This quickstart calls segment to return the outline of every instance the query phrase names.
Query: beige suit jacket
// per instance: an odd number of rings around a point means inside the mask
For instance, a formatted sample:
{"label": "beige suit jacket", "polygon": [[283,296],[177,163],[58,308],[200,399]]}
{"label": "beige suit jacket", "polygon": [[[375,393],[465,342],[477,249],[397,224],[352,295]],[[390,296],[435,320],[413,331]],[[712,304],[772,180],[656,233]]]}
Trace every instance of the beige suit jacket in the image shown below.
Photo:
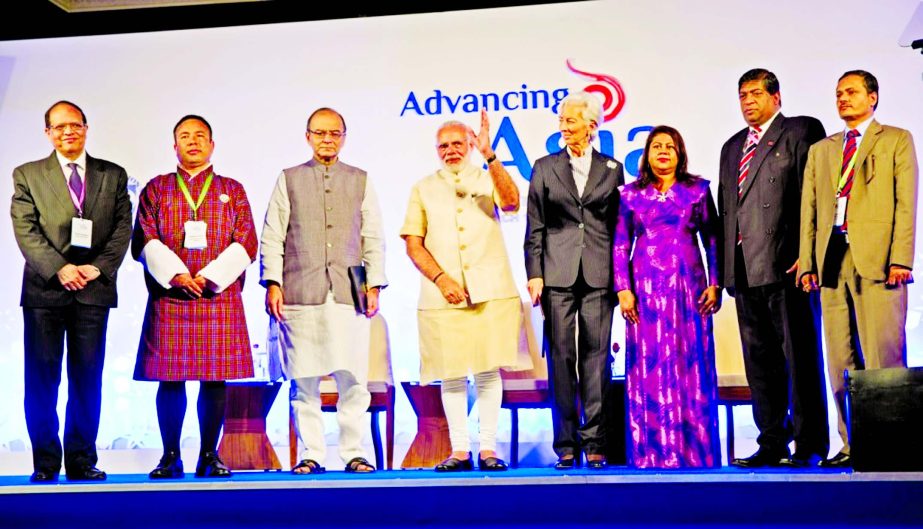
{"label": "beige suit jacket", "polygon": [[[909,131],[891,126],[883,126],[873,119],[859,145],[854,178],[846,215],[851,253],[858,273],[863,278],[876,281],[886,281],[889,265],[913,266],[918,169],[913,140]],[[823,277],[824,261],[833,227],[836,203],[836,190],[841,170],[843,143],[843,132],[838,132],[811,146],[805,171],[802,196],[800,251],[799,261],[801,273],[818,272],[822,286],[827,283]]]}

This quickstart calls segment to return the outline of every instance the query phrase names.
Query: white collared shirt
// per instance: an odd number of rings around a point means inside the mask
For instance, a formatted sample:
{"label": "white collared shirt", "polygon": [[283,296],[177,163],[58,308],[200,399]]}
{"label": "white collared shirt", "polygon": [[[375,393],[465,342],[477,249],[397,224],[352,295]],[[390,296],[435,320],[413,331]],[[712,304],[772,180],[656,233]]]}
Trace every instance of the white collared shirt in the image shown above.
{"label": "white collared shirt", "polygon": [[[874,119],[874,114],[867,119],[862,122],[857,126],[853,128],[858,131],[859,135],[857,146],[861,144],[861,141],[865,138],[867,129],[870,125],[872,120]],[[843,136],[844,146],[847,139],[846,135],[851,128],[847,126],[843,131]]]}
{"label": "white collared shirt", "polygon": [[63,156],[60,152],[56,151],[57,159],[62,169],[63,175],[64,173],[65,184],[69,186],[69,181],[71,173],[71,169],[67,164],[76,163],[77,165],[77,171],[81,180],[85,185],[86,159],[87,157],[85,149],[75,160],[70,160]]}
{"label": "white collared shirt", "polygon": [[578,195],[582,196],[587,183],[592,159],[592,148],[588,146],[582,155],[578,157],[573,154],[569,148],[567,150],[569,157],[573,177],[578,191]]}
{"label": "white collared shirt", "polygon": [[[759,125],[760,131],[756,132],[757,138],[757,143],[759,143],[776,118],[779,114],[781,110],[777,110],[763,125]],[[755,129],[751,126],[749,131],[755,131]]]}

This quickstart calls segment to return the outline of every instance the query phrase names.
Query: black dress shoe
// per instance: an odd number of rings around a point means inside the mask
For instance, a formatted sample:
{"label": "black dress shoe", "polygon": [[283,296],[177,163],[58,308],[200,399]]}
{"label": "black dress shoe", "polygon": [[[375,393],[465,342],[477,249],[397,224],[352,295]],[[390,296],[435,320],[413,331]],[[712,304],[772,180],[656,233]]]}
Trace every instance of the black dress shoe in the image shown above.
{"label": "black dress shoe", "polygon": [[833,457],[833,458],[824,460],[820,464],[821,467],[826,468],[852,468],[851,458],[850,454],[840,452]]}
{"label": "black dress shoe", "polygon": [[558,459],[553,468],[556,470],[570,470],[575,468],[576,464],[576,457],[571,456],[569,457],[562,457]]}
{"label": "black dress shoe", "polygon": [[782,458],[779,462],[780,466],[795,468],[806,468],[815,466],[823,459],[820,455],[812,453],[800,453],[796,450],[789,458]]}
{"label": "black dress shoe", "polygon": [[482,459],[479,454],[478,465],[478,469],[481,471],[504,471],[508,470],[508,466],[502,459],[495,457],[488,457]]}
{"label": "black dress shoe", "polygon": [[172,450],[165,452],[157,466],[149,474],[149,479],[176,479],[184,477],[184,471],[183,464],[178,451]]}
{"label": "black dress shoe", "polygon": [[107,479],[107,474],[94,466],[89,465],[73,470],[68,469],[66,473],[66,477],[68,481],[103,481]]}
{"label": "black dress shoe", "polygon": [[602,470],[607,468],[608,464],[606,459],[588,459],[586,463],[586,467],[591,470]]}
{"label": "black dress shoe", "polygon": [[230,469],[222,462],[216,452],[207,452],[200,455],[196,469],[195,476],[199,478],[228,478],[232,476]]}
{"label": "black dress shoe", "polygon": [[760,448],[756,453],[746,458],[735,458],[730,464],[742,468],[778,467],[782,465],[781,461],[784,459],[789,459],[790,455],[787,450],[780,452]]}
{"label": "black dress shoe", "polygon": [[49,470],[35,470],[30,477],[30,482],[36,483],[47,482],[56,482],[58,479],[58,472],[54,472]]}
{"label": "black dress shoe", "polygon": [[469,471],[473,470],[473,463],[471,454],[469,452],[469,457],[463,460],[453,457],[449,457],[434,467],[435,472],[452,472]]}

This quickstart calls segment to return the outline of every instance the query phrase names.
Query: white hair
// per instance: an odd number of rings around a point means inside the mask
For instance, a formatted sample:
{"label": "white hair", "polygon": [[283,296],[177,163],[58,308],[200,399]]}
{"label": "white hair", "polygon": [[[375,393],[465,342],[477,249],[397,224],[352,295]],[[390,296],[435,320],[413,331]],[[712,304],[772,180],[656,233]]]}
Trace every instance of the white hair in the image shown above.
{"label": "white hair", "polygon": [[467,133],[472,131],[469,126],[459,121],[455,120],[445,121],[437,130],[436,133],[437,138],[442,131],[446,129],[453,128],[459,128],[465,131]]}
{"label": "white hair", "polygon": [[560,105],[561,112],[563,112],[564,107],[568,105],[580,106],[584,107],[580,115],[586,120],[596,122],[597,129],[602,123],[602,104],[597,96],[591,93],[584,91],[579,91],[567,95],[562,101]]}

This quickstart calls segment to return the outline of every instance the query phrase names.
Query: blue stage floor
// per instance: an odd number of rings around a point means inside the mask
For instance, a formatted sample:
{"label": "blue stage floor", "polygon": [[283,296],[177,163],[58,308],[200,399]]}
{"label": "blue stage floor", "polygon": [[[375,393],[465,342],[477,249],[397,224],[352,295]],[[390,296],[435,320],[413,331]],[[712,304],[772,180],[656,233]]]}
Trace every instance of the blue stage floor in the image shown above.
{"label": "blue stage floor", "polygon": [[317,476],[294,476],[286,472],[239,472],[230,480],[201,480],[190,476],[181,480],[150,482],[145,475],[113,475],[103,483],[28,484],[28,477],[0,477],[0,529],[28,528],[193,528],[326,528],[427,526],[432,527],[608,527],[806,527],[923,527],[923,473],[858,473],[811,470],[804,471],[772,470],[753,472],[727,468],[707,471],[637,471],[617,467],[603,472],[582,470],[563,473],[548,469],[520,469],[502,473],[437,474],[431,471],[381,471],[371,475],[352,475],[337,471]]}

